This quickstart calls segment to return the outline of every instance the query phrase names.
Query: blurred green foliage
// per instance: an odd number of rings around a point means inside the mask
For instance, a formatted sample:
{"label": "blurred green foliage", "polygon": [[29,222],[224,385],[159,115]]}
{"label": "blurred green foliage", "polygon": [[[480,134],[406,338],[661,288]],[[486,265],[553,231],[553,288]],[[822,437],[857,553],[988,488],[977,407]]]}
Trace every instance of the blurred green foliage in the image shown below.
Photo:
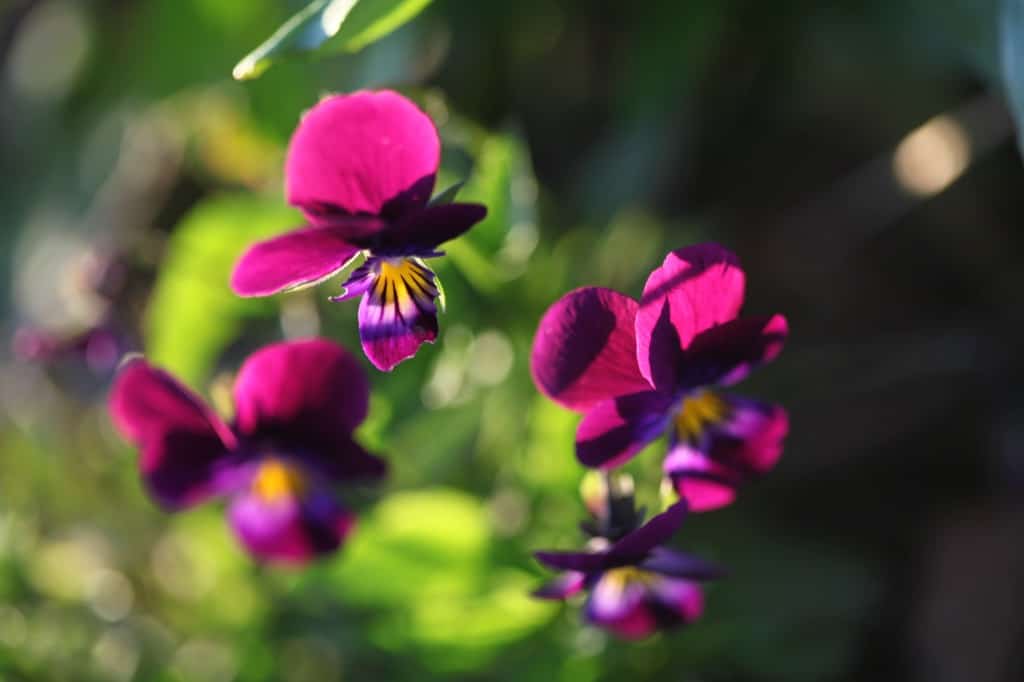
{"label": "blurred green foliage", "polygon": [[[43,1],[11,4],[2,35],[0,210],[5,323],[68,326],[89,318],[89,301],[68,274],[70,254],[93,242],[123,253],[133,272],[116,312],[142,332],[145,353],[227,410],[227,377],[248,353],[266,342],[319,332],[358,350],[354,303],[331,304],[341,278],[312,289],[257,301],[235,298],[227,286],[232,263],[248,244],[301,222],[281,196],[281,164],[289,135],[302,113],[326,92],[400,86],[438,122],[445,149],[438,190],[465,180],[458,199],[486,203],[490,215],[436,261],[448,298],[439,340],[390,374],[373,373],[374,397],[359,439],[389,460],[393,475],[382,488],[346,491],[361,516],[352,540],[338,555],[300,572],[256,566],[237,546],[216,505],[167,516],[147,499],[138,480],[135,453],[114,435],[103,405],[108,380],[72,367],[39,368],[6,357],[0,371],[0,679],[187,682],[458,679],[511,681],[883,679],[862,673],[912,638],[901,631],[914,603],[885,609],[920,567],[907,553],[927,512],[980,496],[963,460],[941,461],[947,424],[966,424],[976,404],[926,419],[928,460],[907,454],[908,431],[877,431],[914,420],[899,410],[942,392],[931,385],[890,401],[856,391],[873,380],[896,392],[899,383],[848,347],[890,348],[867,334],[875,327],[906,333],[909,318],[928,332],[980,283],[985,268],[954,270],[1013,249],[968,248],[940,230],[910,230],[878,259],[893,221],[846,230],[842,210],[813,215],[813,230],[786,233],[774,221],[792,205],[884,206],[879,198],[828,193],[867,159],[885,157],[907,132],[992,80],[996,3],[729,1],[598,3],[574,0],[486,3],[373,0],[304,3],[258,0]],[[779,470],[728,510],[688,520],[679,544],[732,567],[732,576],[709,588],[706,619],[687,630],[625,645],[581,624],[577,606],[534,602],[525,595],[544,577],[530,551],[578,546],[580,469],[571,450],[577,417],[537,395],[528,374],[529,350],[537,320],[550,303],[570,288],[594,283],[638,295],[647,274],[670,248],[712,237],[734,245],[751,268],[751,310],[792,312],[795,344],[748,390],[794,407],[793,442]],[[630,463],[643,505],[658,508],[660,444]],[[949,212],[980,226],[1003,202],[967,196]],[[236,84],[231,68],[256,45],[250,59],[276,61],[261,78]],[[353,5],[337,34],[306,32],[331,6]],[[987,311],[957,323],[987,320],[1014,280],[1000,278],[981,298]],[[1011,94],[1020,99],[1014,63],[1019,31],[1004,23]],[[968,397],[975,385],[933,371],[943,387]],[[981,436],[947,446],[968,458]],[[873,318],[856,315],[881,300],[896,301]],[[1001,165],[982,183],[1001,192]],[[931,271],[943,284],[911,288]],[[316,48],[307,59],[277,59]],[[1013,243],[1008,229],[991,243]]]}

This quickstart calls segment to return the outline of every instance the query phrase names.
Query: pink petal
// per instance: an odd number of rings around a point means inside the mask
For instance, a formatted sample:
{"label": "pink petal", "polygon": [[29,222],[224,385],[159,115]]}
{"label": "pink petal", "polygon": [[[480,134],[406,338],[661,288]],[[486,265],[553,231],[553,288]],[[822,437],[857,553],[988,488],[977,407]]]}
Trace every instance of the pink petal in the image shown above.
{"label": "pink petal", "polygon": [[195,395],[168,374],[140,359],[129,362],[116,377],[109,399],[109,407],[114,424],[126,439],[138,446],[141,452],[140,467],[143,478],[153,496],[164,506],[171,509],[187,507],[216,494],[215,478],[219,468],[227,462],[230,450],[235,444],[235,438],[225,424]]}
{"label": "pink petal", "polygon": [[300,286],[313,284],[329,277],[344,267],[359,252],[360,248],[348,242],[343,230],[331,227],[307,227],[254,244],[244,253],[234,268],[231,279],[231,285],[236,294],[247,297],[269,295]]}
{"label": "pink petal", "polygon": [[662,390],[673,390],[681,351],[688,347],[696,335],[712,326],[734,319],[740,310],[744,298],[745,277],[734,254],[714,243],[688,247],[669,253],[661,266],[652,272],[647,281],[635,320],[637,355],[640,373],[654,386]]}
{"label": "pink petal", "polygon": [[571,292],[550,307],[541,320],[534,341],[531,357],[531,371],[538,389],[553,400],[570,409],[584,411],[601,401],[619,396],[650,390],[651,386],[641,375],[637,366],[634,323],[638,302],[610,289],[589,287]]}
{"label": "pink petal", "polygon": [[359,476],[375,476],[384,474],[384,464],[360,448],[351,438],[352,431],[366,418],[369,396],[369,380],[354,357],[340,346],[324,339],[311,339],[276,344],[263,348],[249,357],[240,370],[235,386],[237,430],[247,441],[270,444],[292,455],[300,455],[314,462],[321,472],[337,479]]}
{"label": "pink petal", "polygon": [[314,224],[332,212],[398,217],[426,204],[432,191],[440,157],[440,143],[434,123],[416,105],[396,92],[389,91],[363,92],[327,97],[306,113],[291,140],[286,165],[286,188],[289,202],[303,209]]}

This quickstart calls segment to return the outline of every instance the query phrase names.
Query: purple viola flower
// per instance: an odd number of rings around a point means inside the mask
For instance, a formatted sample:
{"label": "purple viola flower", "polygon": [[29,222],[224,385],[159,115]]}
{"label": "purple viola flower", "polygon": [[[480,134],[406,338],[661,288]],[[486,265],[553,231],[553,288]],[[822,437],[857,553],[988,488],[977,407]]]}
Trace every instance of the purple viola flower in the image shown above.
{"label": "purple viola flower", "polygon": [[729,505],[742,482],[775,466],[788,428],[787,413],[780,407],[728,394],[721,390],[743,379],[756,366],[774,359],[781,351],[789,328],[783,316],[737,318],[744,297],[745,277],[734,254],[715,244],[701,244],[671,252],[648,278],[640,302],[607,288],[582,288],[568,294],[553,305],[541,320],[532,350],[531,367],[537,388],[561,405],[584,414],[575,438],[577,458],[586,466],[608,469],[627,461],[650,442],[667,433],[670,447],[663,466],[676,491],[695,512]]}
{"label": "purple viola flower", "polygon": [[386,371],[415,354],[421,343],[435,341],[438,331],[437,315],[438,281],[423,259],[440,256],[437,246],[462,234],[486,216],[486,207],[477,204],[429,203],[440,161],[440,141],[434,123],[410,101],[395,92],[384,91],[327,97],[304,116],[290,143],[285,171],[288,201],[302,210],[309,224],[295,231],[254,245],[238,261],[230,284],[240,296],[264,296],[322,281],[340,270],[361,252],[367,259],[344,284],[343,294],[331,300],[342,300],[361,295],[358,317],[363,350],[377,368]]}
{"label": "purple viola flower", "polygon": [[326,340],[316,339],[270,345],[251,355],[241,367],[234,388],[236,416],[230,425],[222,421],[203,401],[168,374],[139,359],[131,361],[118,374],[109,400],[113,421],[123,435],[141,449],[140,468],[146,486],[153,497],[168,510],[183,509],[215,497],[227,497],[229,521],[241,543],[257,558],[282,563],[302,563],[337,549],[353,527],[355,515],[339,502],[334,485],[354,479],[381,477],[386,471],[385,463],[362,448],[351,435],[368,413],[369,380],[354,358],[340,346]]}
{"label": "purple viola flower", "polygon": [[564,599],[583,591],[589,592],[583,615],[588,621],[627,639],[643,638],[656,631],[691,623],[702,615],[704,602],[703,593],[699,583],[719,576],[722,572],[716,566],[699,558],[664,547],[681,525],[686,514],[686,504],[681,500],[637,529],[634,525],[623,535],[593,535],[584,552],[535,552],[536,558],[546,566],[563,572],[534,592],[534,596],[549,599]]}

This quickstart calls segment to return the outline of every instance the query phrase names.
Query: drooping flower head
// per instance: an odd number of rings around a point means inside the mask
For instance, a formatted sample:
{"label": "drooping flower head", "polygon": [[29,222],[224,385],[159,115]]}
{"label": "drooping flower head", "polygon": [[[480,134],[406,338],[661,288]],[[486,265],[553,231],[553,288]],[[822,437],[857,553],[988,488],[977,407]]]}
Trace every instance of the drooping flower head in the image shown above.
{"label": "drooping flower head", "polygon": [[332,276],[362,252],[367,260],[351,274],[338,301],[362,295],[358,315],[360,335],[366,356],[381,370],[390,371],[396,364],[414,355],[421,343],[435,341],[438,331],[437,316],[438,282],[424,259],[443,255],[436,247],[463,233],[486,216],[486,208],[479,204],[429,203],[440,161],[440,141],[434,123],[411,102],[393,91],[379,91],[327,97],[304,116],[291,141],[285,167],[287,200],[302,211],[309,224],[295,231],[254,245],[238,261],[230,284],[240,296],[264,296],[318,282]]}
{"label": "drooping flower head", "polygon": [[703,613],[704,598],[699,582],[720,576],[721,572],[716,566],[699,558],[664,547],[680,527],[686,514],[686,503],[682,500],[641,526],[642,511],[635,511],[631,492],[623,495],[608,490],[608,512],[595,515],[594,521],[581,527],[591,536],[584,552],[538,552],[534,555],[544,565],[563,572],[534,592],[534,596],[547,599],[565,599],[583,591],[589,592],[583,615],[589,622],[628,639],[642,638],[656,631],[691,623]]}
{"label": "drooping flower head", "polygon": [[140,471],[149,493],[167,510],[182,509],[216,497],[227,497],[230,523],[239,540],[257,559],[296,564],[336,550],[354,525],[355,515],[341,504],[334,490],[337,484],[354,479],[382,477],[386,469],[383,461],[365,451],[352,437],[353,430],[366,418],[370,388],[365,374],[350,354],[332,342],[317,339],[269,345],[250,356],[241,367],[234,388],[236,415],[231,425],[224,422],[202,400],[166,373],[139,359],[128,362],[116,378],[110,398],[110,412],[119,431],[140,449]]}
{"label": "drooping flower head", "polygon": [[751,477],[771,469],[779,458],[789,422],[784,409],[722,391],[747,376],[755,366],[772,360],[781,352],[788,329],[784,316],[739,318],[746,278],[734,255],[716,244],[701,244],[671,252],[647,280],[640,302],[605,288],[583,288],[569,293],[553,305],[542,318],[532,349],[531,368],[538,389],[560,404],[584,414],[575,438],[577,457],[585,466],[611,468],[620,465],[661,435],[668,434],[669,450],[663,466],[675,489],[694,511],[713,509],[733,502],[737,487]]}

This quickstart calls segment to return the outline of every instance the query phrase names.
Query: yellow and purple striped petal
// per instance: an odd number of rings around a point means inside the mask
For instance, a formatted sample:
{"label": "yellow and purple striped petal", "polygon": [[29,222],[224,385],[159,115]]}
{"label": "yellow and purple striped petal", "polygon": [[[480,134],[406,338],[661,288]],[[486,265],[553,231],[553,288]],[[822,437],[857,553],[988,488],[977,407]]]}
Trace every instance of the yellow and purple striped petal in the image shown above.
{"label": "yellow and purple striped petal", "polygon": [[360,303],[358,315],[360,337],[364,351],[373,364],[382,371],[389,371],[401,362],[413,356],[424,342],[432,343],[436,340],[438,329],[436,300],[439,294],[434,273],[416,258],[381,258],[376,261],[376,276],[371,287],[367,288]]}

